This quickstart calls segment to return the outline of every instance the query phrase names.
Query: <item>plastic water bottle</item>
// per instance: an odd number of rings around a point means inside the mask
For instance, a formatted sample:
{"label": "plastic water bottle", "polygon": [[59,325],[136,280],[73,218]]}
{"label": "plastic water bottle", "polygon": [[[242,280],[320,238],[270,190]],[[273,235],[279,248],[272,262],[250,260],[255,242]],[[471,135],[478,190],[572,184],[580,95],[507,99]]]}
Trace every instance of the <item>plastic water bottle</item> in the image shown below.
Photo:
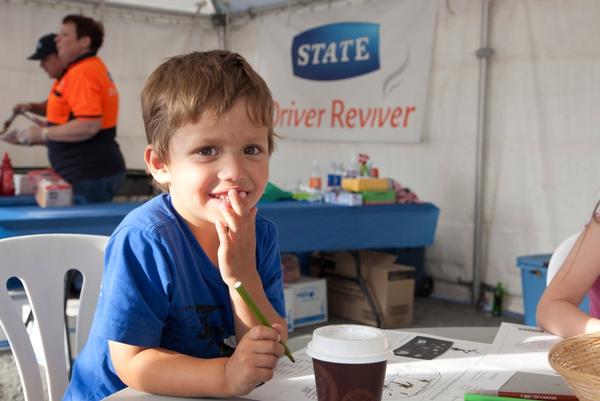
{"label": "plastic water bottle", "polygon": [[327,176],[327,185],[329,189],[337,189],[341,187],[341,179],[342,175],[341,168],[339,168],[337,163],[332,163],[330,167],[330,169]]}
{"label": "plastic water bottle", "polygon": [[503,286],[499,281],[494,289],[493,299],[492,314],[494,316],[500,316],[502,315],[503,303],[503,299],[505,291]]}
{"label": "plastic water bottle", "polygon": [[309,181],[309,187],[312,189],[319,191],[322,189],[322,181],[321,174],[318,161],[314,159],[313,164],[313,166],[311,175]]}

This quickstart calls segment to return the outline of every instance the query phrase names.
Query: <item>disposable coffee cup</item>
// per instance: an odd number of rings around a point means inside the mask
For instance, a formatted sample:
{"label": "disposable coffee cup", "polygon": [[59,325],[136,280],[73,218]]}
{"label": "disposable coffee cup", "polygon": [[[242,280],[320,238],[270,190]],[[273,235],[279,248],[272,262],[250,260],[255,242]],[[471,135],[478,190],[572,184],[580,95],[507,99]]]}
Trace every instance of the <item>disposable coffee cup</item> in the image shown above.
{"label": "disposable coffee cup", "polygon": [[312,357],[317,393],[319,401],[381,401],[387,361],[392,356],[392,349],[389,340],[383,331],[370,326],[354,325],[332,325],[321,327],[315,330],[307,348],[307,354]]}

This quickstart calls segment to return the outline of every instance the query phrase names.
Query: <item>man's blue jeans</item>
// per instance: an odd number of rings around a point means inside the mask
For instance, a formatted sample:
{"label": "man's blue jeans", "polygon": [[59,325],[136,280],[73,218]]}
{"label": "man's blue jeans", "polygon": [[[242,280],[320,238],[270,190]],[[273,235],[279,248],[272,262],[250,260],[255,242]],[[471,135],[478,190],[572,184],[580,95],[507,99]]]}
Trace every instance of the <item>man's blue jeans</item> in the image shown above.
{"label": "man's blue jeans", "polygon": [[115,195],[117,195],[125,177],[125,173],[120,173],[112,176],[80,181],[71,184],[72,186],[74,195],[79,195],[84,197],[88,203],[110,202]]}

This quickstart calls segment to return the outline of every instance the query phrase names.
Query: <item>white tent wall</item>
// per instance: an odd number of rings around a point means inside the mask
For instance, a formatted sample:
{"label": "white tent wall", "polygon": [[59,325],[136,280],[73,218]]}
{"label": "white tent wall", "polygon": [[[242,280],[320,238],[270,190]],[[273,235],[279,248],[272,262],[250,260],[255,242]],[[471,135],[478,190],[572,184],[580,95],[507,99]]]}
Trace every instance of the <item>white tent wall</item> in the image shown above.
{"label": "white tent wall", "polygon": [[[599,169],[600,115],[595,109],[600,100],[600,25],[596,22],[600,9],[598,0],[492,0],[489,44],[495,53],[490,59],[484,171],[484,208],[482,282],[492,284],[500,281],[509,285],[507,309],[522,313],[520,270],[515,267],[516,256],[551,252],[561,240],[582,227],[600,194]],[[272,158],[271,181],[285,188],[309,177],[313,160],[319,160],[323,174],[333,160],[346,162],[360,152],[368,153],[383,175],[394,178],[417,193],[421,199],[433,202],[442,209],[434,245],[427,250],[426,270],[436,278],[435,295],[467,302],[471,286],[455,284],[472,280],[475,168],[479,67],[475,52],[480,46],[481,0],[439,0],[439,5],[427,106],[422,141],[416,144],[337,142],[313,142],[285,139],[285,131]],[[57,29],[64,14],[80,11],[105,21],[107,36],[100,53],[114,76],[122,97],[118,135],[129,168],[143,168],[142,153],[145,141],[139,108],[139,93],[148,74],[166,57],[186,52],[219,47],[222,37],[206,20],[150,17],[140,12],[116,11],[107,6],[98,10],[86,5],[71,7],[61,2],[0,0],[0,79],[3,95],[0,99],[0,109],[7,119],[14,102],[43,100],[51,84],[36,62],[26,60],[39,36]],[[255,18],[233,18],[228,41],[232,49],[241,52],[256,66],[270,61],[258,59],[258,49],[269,44],[257,42],[260,14]],[[0,152],[9,151],[16,166],[37,165],[46,160],[44,148],[20,148],[0,143]],[[293,10],[307,18],[321,7],[349,7],[364,0],[327,3]],[[289,18],[285,8],[278,18]]]}
{"label": "white tent wall", "polygon": [[[600,27],[595,19],[600,13],[600,2],[593,0],[496,0],[491,2],[490,47],[495,51],[490,60],[484,167],[484,215],[481,280],[492,285],[499,281],[508,285],[507,309],[523,313],[520,271],[516,266],[516,256],[540,253],[550,253],[561,240],[582,227],[600,193],[600,182],[597,175],[600,170],[600,137],[597,133],[600,117],[595,108],[600,99]],[[286,139],[284,131],[272,158],[271,181],[284,187],[309,178],[313,160],[318,160],[323,170],[333,161],[347,161],[359,152],[367,153],[383,175],[394,178],[417,193],[421,199],[435,203],[441,210],[434,246],[427,249],[426,268],[436,279],[435,295],[466,302],[470,297],[470,285],[457,285],[472,281],[473,232],[475,187],[475,165],[479,67],[475,52],[480,46],[482,1],[450,0],[439,4],[430,86],[422,142],[417,144],[385,144],[338,142],[309,142]],[[231,45],[257,65],[270,62],[258,59],[258,49],[269,44],[256,41],[260,20],[259,16],[231,28]],[[293,11],[307,18],[328,4]],[[278,18],[288,18],[288,11],[282,10]]]}
{"label": "white tent wall", "polygon": [[[538,253],[551,253],[564,238],[581,229],[590,216],[596,200],[600,198],[600,160],[598,156],[600,116],[596,109],[600,98],[600,29],[595,18],[600,12],[600,2],[592,0],[530,0],[493,1],[491,24],[490,43],[495,52],[490,65],[488,122],[485,180],[483,281],[490,283],[500,281],[508,283],[510,292],[516,295],[521,293],[520,271],[514,267],[516,256]],[[515,299],[508,305],[513,310],[520,309],[522,302]]]}
{"label": "white tent wall", "polygon": [[[39,66],[39,62],[25,59],[34,51],[37,39],[44,34],[57,31],[64,16],[70,13],[81,13],[103,21],[105,28],[105,43],[98,53],[108,67],[120,93],[120,106],[117,139],[124,154],[128,168],[144,168],[143,152],[146,142],[141,115],[139,97],[145,81],[154,68],[167,57],[198,50],[205,50],[219,47],[220,33],[208,20],[204,19],[115,8],[107,6],[98,8],[83,4],[74,4],[45,1],[13,1],[0,1],[0,33],[1,43],[0,78],[2,93],[0,100],[0,109],[2,121],[10,116],[13,105],[20,102],[41,101],[46,98],[51,86],[51,81]],[[25,148],[0,142],[0,153],[9,152],[15,166],[47,166],[46,147]],[[20,118],[15,121],[14,127],[25,127],[30,124],[27,120]]]}

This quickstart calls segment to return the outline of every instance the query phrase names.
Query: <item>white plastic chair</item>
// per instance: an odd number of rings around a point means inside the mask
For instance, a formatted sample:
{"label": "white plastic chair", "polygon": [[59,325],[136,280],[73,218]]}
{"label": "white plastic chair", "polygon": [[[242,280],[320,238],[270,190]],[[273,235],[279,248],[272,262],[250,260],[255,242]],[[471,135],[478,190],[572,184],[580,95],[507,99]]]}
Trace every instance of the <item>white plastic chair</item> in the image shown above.
{"label": "white plastic chair", "polygon": [[573,234],[560,243],[552,255],[549,261],[547,272],[546,281],[546,286],[548,286],[553,278],[559,270],[562,265],[566,259],[569,253],[573,247],[581,233],[582,232],[578,232]]}
{"label": "white plastic chair", "polygon": [[46,380],[50,401],[61,400],[69,380],[68,371],[70,364],[67,357],[66,332],[64,315],[65,277],[68,270],[78,270],[83,276],[83,284],[80,296],[79,309],[76,326],[75,348],[78,353],[86,342],[93,317],[103,272],[104,251],[108,238],[103,236],[76,234],[44,234],[0,239],[0,323],[5,333],[14,356],[21,380],[26,401],[38,401],[44,399],[42,380],[33,347],[22,319],[22,315],[10,296],[6,283],[9,278],[16,277],[21,280],[33,311],[34,318],[39,328],[43,353],[46,363]]}

